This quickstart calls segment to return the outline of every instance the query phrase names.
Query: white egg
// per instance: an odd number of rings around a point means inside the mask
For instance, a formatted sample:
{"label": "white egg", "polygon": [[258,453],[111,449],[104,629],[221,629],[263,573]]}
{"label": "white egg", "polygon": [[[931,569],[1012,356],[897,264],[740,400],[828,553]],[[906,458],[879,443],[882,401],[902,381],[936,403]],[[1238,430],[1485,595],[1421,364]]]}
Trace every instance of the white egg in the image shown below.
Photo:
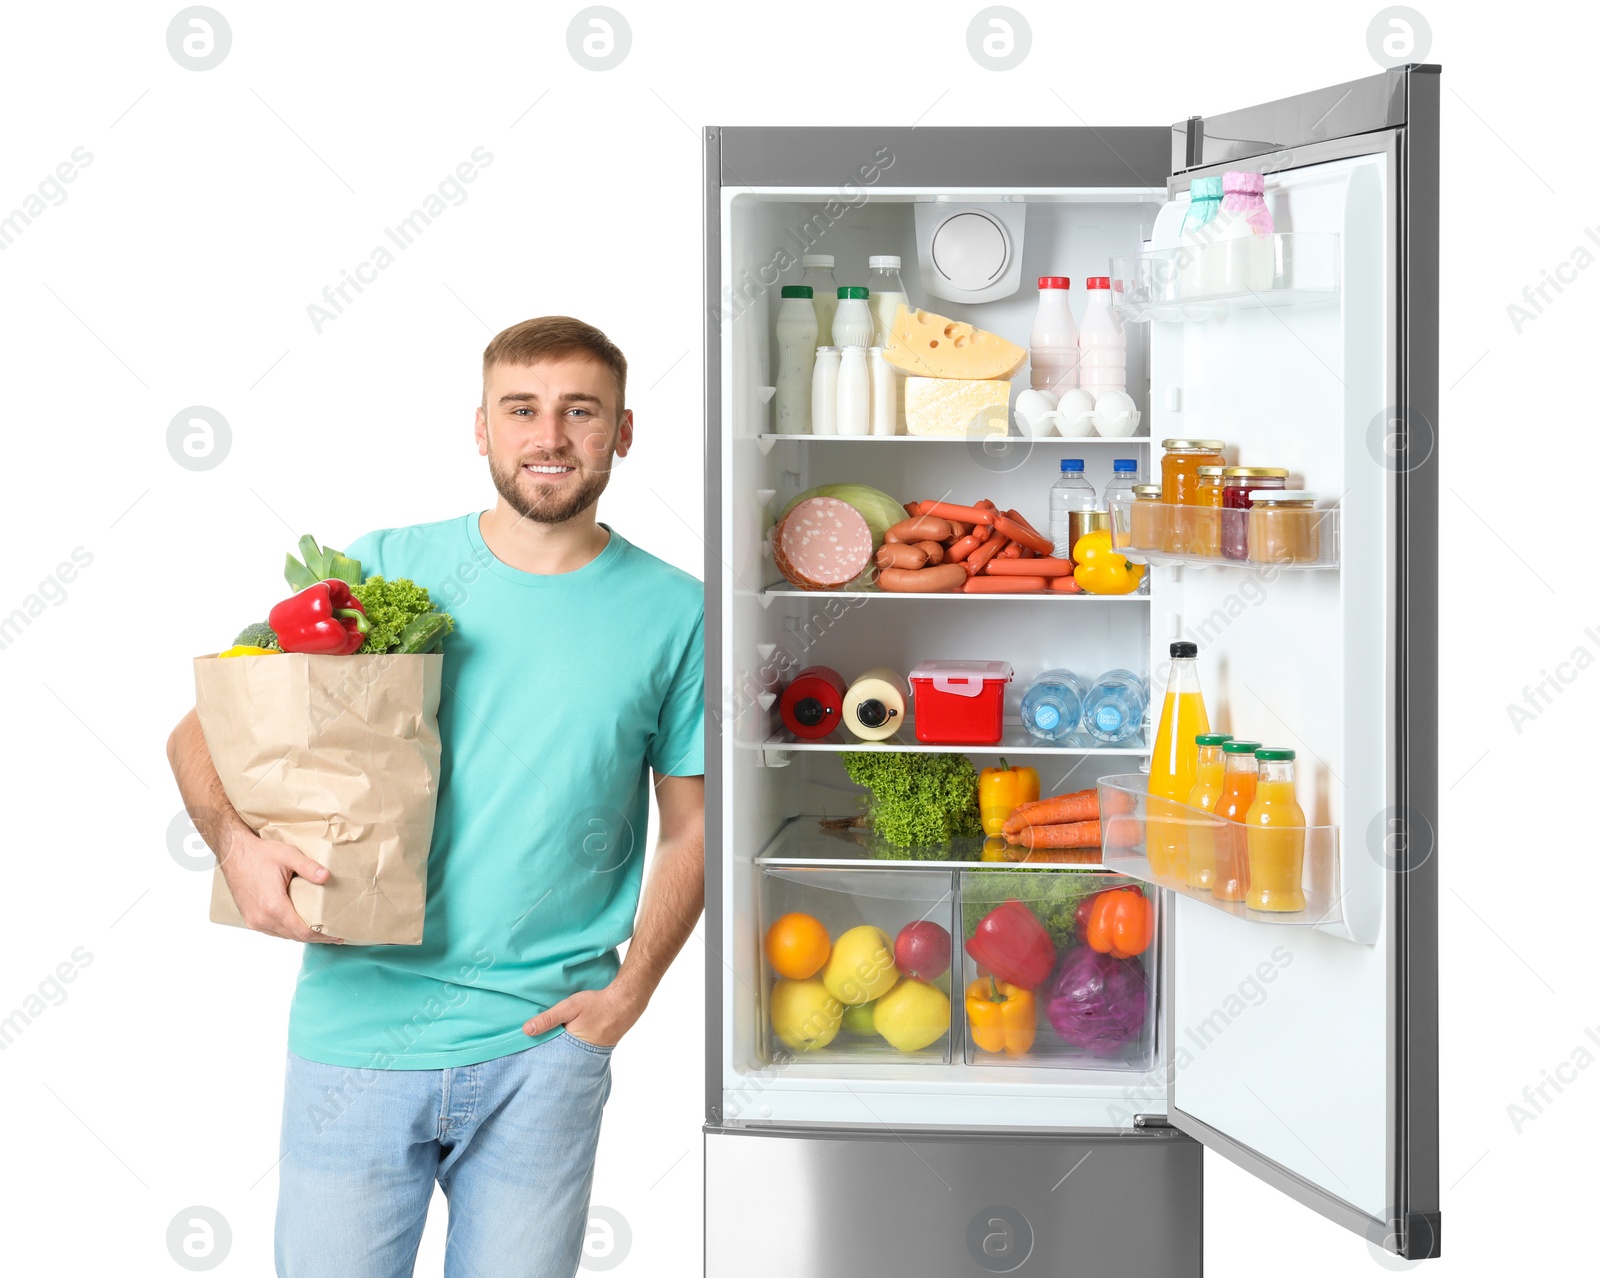
{"label": "white egg", "polygon": [[1055,433],[1057,417],[1055,396],[1051,392],[1043,390],[1027,389],[1017,395],[1014,407],[1014,416],[1021,435],[1037,438],[1047,437]]}
{"label": "white egg", "polygon": [[1078,437],[1092,435],[1094,427],[1093,418],[1096,400],[1087,390],[1075,388],[1066,391],[1061,395],[1058,410],[1060,414],[1059,430],[1063,436]]}
{"label": "white egg", "polygon": [[1131,435],[1139,424],[1140,415],[1131,396],[1122,391],[1108,390],[1100,394],[1095,405],[1093,426],[1102,437],[1125,437]]}

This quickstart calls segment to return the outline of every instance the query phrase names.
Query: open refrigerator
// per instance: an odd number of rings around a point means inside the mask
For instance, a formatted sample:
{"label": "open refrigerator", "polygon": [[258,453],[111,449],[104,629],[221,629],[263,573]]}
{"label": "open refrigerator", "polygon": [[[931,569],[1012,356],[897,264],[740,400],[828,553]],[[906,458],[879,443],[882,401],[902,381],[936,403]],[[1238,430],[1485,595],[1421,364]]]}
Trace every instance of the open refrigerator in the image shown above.
{"label": "open refrigerator", "polygon": [[[1438,67],[1408,66],[1310,94],[1161,128],[706,128],[707,689],[705,1242],[707,1275],[1074,1273],[1175,1276],[1200,1273],[1204,1147],[1402,1257],[1438,1256],[1436,897],[1436,636]],[[764,547],[775,517],[793,495],[825,482],[864,482],[902,499],[991,500],[1043,526],[1061,458],[1080,457],[1098,492],[1121,456],[1152,477],[1165,437],[1225,439],[1230,457],[1285,466],[1327,500],[1322,554],[1292,569],[1151,552],[1147,595],[921,595],[794,589]],[[1142,788],[1173,640],[1195,641],[1212,728],[1296,748],[1298,797],[1309,825],[1305,911],[1282,917],[1222,904],[1155,873],[1133,838],[1092,866],[992,863],[968,846],[941,858],[891,861],[819,823],[860,809],[838,754],[849,749],[937,749],[1038,767],[1045,795],[1092,786],[1126,798],[1131,820],[1156,819]],[[1027,345],[1038,275],[1111,275],[1127,343],[1127,386],[1143,418],[1130,438],[864,436],[774,434],[769,406],[778,284],[796,282],[802,252],[832,253],[840,284],[864,278],[869,254],[899,254],[911,302]],[[1148,992],[1144,1026],[1114,1051],[1093,1055],[1041,1029],[1031,1051],[1013,1056],[980,1050],[962,1009],[974,920],[1003,898],[1051,908],[1119,883],[1145,891],[1159,922],[1140,964]],[[788,1051],[775,1035],[765,928],[789,911],[819,918],[831,933],[933,919],[954,938],[945,1033],[908,1053],[844,1032],[820,1050]],[[907,727],[886,745],[797,740],[781,728],[775,699],[801,667],[909,669],[927,658],[1006,660],[1014,669],[999,746],[920,746]],[[1185,204],[1194,177],[1259,171],[1274,219],[1272,279],[1232,293],[1172,265],[1164,206]],[[1128,666],[1151,680],[1148,732],[1129,745],[1043,744],[1021,730],[1017,700],[1034,675],[1061,666],[1090,672]],[[987,212],[1010,232],[1015,292],[966,305],[930,291],[925,223],[947,205]]]}

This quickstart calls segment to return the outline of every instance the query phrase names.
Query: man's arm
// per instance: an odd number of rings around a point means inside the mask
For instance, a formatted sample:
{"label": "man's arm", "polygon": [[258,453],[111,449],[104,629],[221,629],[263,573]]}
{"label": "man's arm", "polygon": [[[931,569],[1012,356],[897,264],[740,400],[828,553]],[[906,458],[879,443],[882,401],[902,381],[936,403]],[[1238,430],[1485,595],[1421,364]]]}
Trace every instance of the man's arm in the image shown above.
{"label": "man's arm", "polygon": [[583,991],[564,999],[524,1024],[524,1033],[534,1036],[563,1023],[576,1037],[604,1046],[614,1045],[638,1020],[670,964],[686,942],[702,912],[704,899],[704,776],[665,776],[655,773],[660,825],[657,850],[645,882],[634,932],[616,979],[602,991]]}
{"label": "man's arm", "polygon": [[192,709],[170,734],[167,754],[186,808],[197,831],[215,854],[246,926],[276,936],[300,941],[344,943],[340,939],[313,932],[299,916],[289,897],[289,883],[297,874],[319,884],[327,880],[328,870],[289,844],[260,839],[245,823],[228,800],[208,750],[196,712]]}

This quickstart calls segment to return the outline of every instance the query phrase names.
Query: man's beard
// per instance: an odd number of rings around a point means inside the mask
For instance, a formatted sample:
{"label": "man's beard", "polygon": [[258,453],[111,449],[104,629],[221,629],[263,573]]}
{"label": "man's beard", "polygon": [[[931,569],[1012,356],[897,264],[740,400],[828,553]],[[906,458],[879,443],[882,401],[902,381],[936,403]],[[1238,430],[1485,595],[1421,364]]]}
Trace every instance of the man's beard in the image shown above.
{"label": "man's beard", "polygon": [[523,470],[521,460],[508,466],[498,463],[491,453],[490,466],[493,481],[500,495],[521,517],[546,524],[558,524],[567,521],[596,501],[607,486],[615,453],[606,457],[605,470],[589,471],[569,461],[527,459],[527,464],[570,464],[576,467],[571,484],[564,479],[551,483],[541,483],[529,472]]}

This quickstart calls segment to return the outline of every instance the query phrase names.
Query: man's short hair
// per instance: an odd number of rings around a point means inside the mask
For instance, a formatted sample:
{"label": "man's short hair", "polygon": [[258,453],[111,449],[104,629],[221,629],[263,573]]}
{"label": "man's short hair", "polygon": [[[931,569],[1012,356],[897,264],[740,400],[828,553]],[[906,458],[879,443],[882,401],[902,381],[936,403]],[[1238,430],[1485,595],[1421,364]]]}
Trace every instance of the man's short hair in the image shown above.
{"label": "man's short hair", "polygon": [[620,349],[598,328],[570,316],[545,316],[524,321],[506,329],[493,338],[483,353],[484,398],[486,404],[488,371],[496,364],[527,365],[548,359],[580,355],[589,357],[604,365],[613,375],[618,391],[618,414],[624,409],[627,362]]}

